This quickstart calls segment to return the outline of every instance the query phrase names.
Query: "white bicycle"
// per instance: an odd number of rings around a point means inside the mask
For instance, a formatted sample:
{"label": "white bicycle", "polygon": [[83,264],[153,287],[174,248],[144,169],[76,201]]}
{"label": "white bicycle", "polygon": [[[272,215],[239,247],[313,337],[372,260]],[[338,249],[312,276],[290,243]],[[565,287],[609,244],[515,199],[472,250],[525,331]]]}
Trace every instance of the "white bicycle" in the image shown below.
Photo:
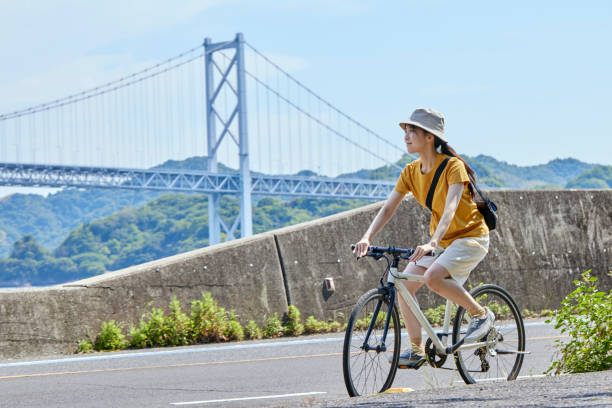
{"label": "white bicycle", "polygon": [[452,331],[449,331],[453,304],[447,300],[442,331],[436,333],[410,293],[403,285],[395,285],[396,278],[422,282],[425,278],[421,275],[397,272],[400,259],[408,259],[415,250],[390,247],[369,246],[367,256],[387,260],[387,267],[380,280],[381,286],[367,292],[359,299],[350,316],[346,330],[343,351],[343,371],[345,383],[350,397],[386,391],[392,384],[397,370],[401,344],[401,331],[400,320],[395,300],[397,292],[404,299],[429,337],[425,345],[425,353],[428,365],[441,369],[449,355],[454,355],[456,368],[465,382],[470,384],[482,381],[503,381],[516,379],[521,368],[525,353],[525,331],[522,317],[516,302],[506,290],[496,285],[488,284],[476,287],[469,293],[478,303],[489,308],[497,316],[494,324],[485,336],[475,342],[465,344],[463,339],[470,321],[464,307],[458,307],[454,316]]}

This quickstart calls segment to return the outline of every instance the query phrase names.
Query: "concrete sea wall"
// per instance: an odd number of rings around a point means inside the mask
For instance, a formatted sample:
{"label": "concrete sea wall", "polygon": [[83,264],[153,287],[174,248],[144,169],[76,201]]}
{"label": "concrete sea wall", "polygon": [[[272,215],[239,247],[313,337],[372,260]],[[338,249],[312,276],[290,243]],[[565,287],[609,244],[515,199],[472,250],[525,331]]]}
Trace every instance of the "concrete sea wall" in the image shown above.
{"label": "concrete sea wall", "polygon": [[[81,281],[48,288],[0,290],[0,356],[6,357],[74,352],[78,341],[89,333],[96,334],[102,322],[112,319],[134,325],[151,306],[165,307],[175,295],[185,308],[204,291],[209,291],[221,306],[238,311],[242,320],[254,319],[260,322],[275,312],[283,313],[289,304],[297,305],[304,317],[312,314],[319,318],[330,318],[349,311],[362,293],[377,285],[385,263],[371,259],[355,260],[348,246],[360,238],[382,204],[376,204],[313,221],[143,264]],[[467,284],[496,283],[508,289],[516,298],[521,308],[537,309],[556,308],[563,297],[573,289],[572,281],[589,268],[600,280],[600,287],[608,291],[612,286],[610,254],[612,245],[612,190],[565,190],[561,191],[496,191],[489,195],[498,204],[500,220],[498,229],[491,232],[490,253],[472,273]],[[427,241],[429,214],[410,198],[403,202],[398,211],[373,244],[412,247]],[[418,295],[422,308],[441,304],[444,299],[422,288]],[[334,278],[336,291],[330,296],[324,289],[323,281],[326,277]]]}

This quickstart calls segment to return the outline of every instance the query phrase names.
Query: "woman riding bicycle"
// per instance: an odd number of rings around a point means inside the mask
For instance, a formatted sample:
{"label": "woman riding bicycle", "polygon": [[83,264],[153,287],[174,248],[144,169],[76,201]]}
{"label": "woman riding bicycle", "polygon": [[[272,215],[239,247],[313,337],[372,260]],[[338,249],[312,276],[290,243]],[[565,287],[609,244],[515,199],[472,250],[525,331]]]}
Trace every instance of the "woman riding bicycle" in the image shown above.
{"label": "woman riding bicycle", "polygon": [[[418,154],[419,158],[406,165],[401,174],[393,191],[353,251],[359,258],[365,256],[371,241],[395,213],[404,196],[410,191],[419,204],[425,207],[429,190],[438,167],[445,159],[449,159],[438,181],[431,204],[430,240],[416,248],[404,272],[424,275],[425,283],[429,289],[465,308],[473,317],[465,337],[465,342],[473,342],[487,334],[495,318],[490,310],[479,305],[462,286],[471,272],[487,253],[489,244],[489,230],[473,199],[474,192],[469,178],[475,179],[474,171],[448,144],[444,134],[444,117],[432,109],[418,108],[412,114],[409,121],[399,124],[405,132],[404,139],[408,152]],[[411,348],[400,355],[399,365],[414,368],[420,367],[425,360],[422,342],[420,324],[403,299],[399,296],[399,305],[411,342]],[[423,283],[402,281],[413,297]],[[435,256],[425,256],[433,251]]]}

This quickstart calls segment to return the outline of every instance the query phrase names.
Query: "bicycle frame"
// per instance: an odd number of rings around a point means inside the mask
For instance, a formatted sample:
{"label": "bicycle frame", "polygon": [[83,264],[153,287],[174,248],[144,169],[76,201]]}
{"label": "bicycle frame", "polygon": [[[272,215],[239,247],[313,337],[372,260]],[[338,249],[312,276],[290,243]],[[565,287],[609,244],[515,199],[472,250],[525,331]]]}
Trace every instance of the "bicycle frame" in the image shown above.
{"label": "bicycle frame", "polygon": [[438,353],[442,355],[454,354],[457,350],[473,349],[488,346],[494,342],[482,342],[470,343],[464,346],[462,338],[458,343],[448,347],[448,337],[451,333],[449,331],[450,326],[451,310],[453,302],[447,299],[442,334],[444,338],[444,344],[440,339],[419,307],[416,301],[404,285],[395,285],[395,279],[404,279],[409,281],[424,282],[424,276],[415,274],[405,273],[401,273],[397,270],[399,259],[395,256],[391,264],[387,278],[387,287],[390,291],[389,308],[386,318],[381,345],[374,348],[369,347],[368,343],[370,335],[381,307],[380,300],[377,304],[365,338],[363,348],[366,350],[375,350],[378,352],[386,350],[386,338],[390,321],[392,308],[395,300],[396,289],[399,289],[399,294],[406,302],[408,306],[423,328],[435,346]]}

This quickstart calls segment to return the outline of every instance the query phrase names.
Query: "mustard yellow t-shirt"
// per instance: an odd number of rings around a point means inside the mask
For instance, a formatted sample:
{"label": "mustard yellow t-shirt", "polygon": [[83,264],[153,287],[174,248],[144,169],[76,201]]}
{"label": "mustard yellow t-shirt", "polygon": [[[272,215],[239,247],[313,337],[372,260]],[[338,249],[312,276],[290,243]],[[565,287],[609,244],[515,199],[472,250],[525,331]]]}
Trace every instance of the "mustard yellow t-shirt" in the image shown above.
{"label": "mustard yellow t-shirt", "polygon": [[[433,236],[444,211],[449,186],[456,183],[463,183],[464,187],[462,195],[454,217],[447,231],[439,244],[446,249],[455,239],[487,235],[489,230],[482,216],[472,198],[468,188],[469,178],[463,162],[455,157],[451,157],[440,177],[437,184],[432,202],[432,214],[430,224],[430,235]],[[411,192],[419,204],[426,208],[426,199],[436,170],[443,160],[450,156],[442,154],[437,154],[435,166],[426,174],[421,174],[421,160],[418,159],[406,165],[401,174],[394,190],[404,194]]]}

